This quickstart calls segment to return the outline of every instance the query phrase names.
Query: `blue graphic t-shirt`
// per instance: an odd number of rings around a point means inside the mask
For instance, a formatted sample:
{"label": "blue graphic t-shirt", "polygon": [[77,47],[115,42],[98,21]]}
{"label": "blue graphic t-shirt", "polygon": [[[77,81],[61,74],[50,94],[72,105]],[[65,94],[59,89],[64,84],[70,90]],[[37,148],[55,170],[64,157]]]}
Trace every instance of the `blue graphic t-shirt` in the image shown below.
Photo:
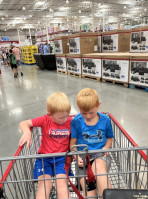
{"label": "blue graphic t-shirt", "polygon": [[[92,126],[88,126],[80,113],[76,116],[74,118],[71,123],[71,138],[77,138],[77,145],[81,144],[85,144],[88,145],[88,150],[93,150],[102,149],[105,145],[108,137],[109,138],[113,138],[113,132],[111,122],[109,118],[105,115],[101,113],[98,112],[99,116],[99,119],[96,125]],[[83,147],[79,147],[78,149],[79,151],[83,150]]]}

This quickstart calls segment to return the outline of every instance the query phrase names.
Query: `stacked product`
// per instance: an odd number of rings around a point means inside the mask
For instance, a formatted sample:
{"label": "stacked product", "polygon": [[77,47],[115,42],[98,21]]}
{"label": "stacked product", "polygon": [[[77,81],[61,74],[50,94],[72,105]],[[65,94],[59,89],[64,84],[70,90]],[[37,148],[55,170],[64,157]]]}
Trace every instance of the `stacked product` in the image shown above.
{"label": "stacked product", "polygon": [[134,85],[145,86],[143,87],[148,87],[148,53],[136,53],[138,54],[132,53],[130,57],[130,72],[129,83]]}
{"label": "stacked product", "polygon": [[109,80],[110,81],[114,83],[117,82],[124,83],[122,84],[126,87],[128,87],[129,77],[129,64],[130,54],[128,53],[104,53],[102,56],[102,81],[105,82]]}
{"label": "stacked product", "polygon": [[36,63],[36,62],[33,55],[34,53],[38,53],[38,47],[36,46],[24,46],[23,49],[24,63],[28,64],[32,64]]}
{"label": "stacked product", "polygon": [[90,32],[84,32],[86,33],[81,33],[73,34],[69,36],[69,53],[72,54],[80,54],[93,53],[99,51],[97,50],[98,46],[98,33]]}
{"label": "stacked product", "polygon": [[131,32],[126,30],[115,30],[113,31],[103,32],[102,35],[102,52],[129,52],[130,48],[130,38]]}
{"label": "stacked product", "polygon": [[82,70],[81,67],[81,54],[68,54],[66,55],[67,59],[67,70],[69,75],[72,75],[81,77]]}
{"label": "stacked product", "polygon": [[68,41],[68,36],[59,36],[61,37],[57,37],[54,39],[55,49],[56,54],[65,54],[69,52]]}
{"label": "stacked product", "polygon": [[55,49],[56,57],[57,72],[61,72],[67,74],[66,60],[66,56],[65,54],[69,52],[68,43],[68,37],[66,36],[59,36],[61,37],[56,37],[54,40]]}
{"label": "stacked product", "polygon": [[66,55],[64,54],[56,54],[56,60],[57,72],[59,72],[67,74],[66,58]]}
{"label": "stacked product", "polygon": [[44,53],[43,48],[44,48],[44,44],[42,43],[38,45],[38,52],[43,54]]}
{"label": "stacked product", "polygon": [[98,51],[98,35],[97,33],[89,32],[81,33],[73,34],[69,36],[69,53],[71,54],[67,54],[67,66],[68,74],[72,75],[79,76],[81,77],[82,73],[81,58],[83,53],[84,54],[89,53],[93,53]]}
{"label": "stacked product", "polygon": [[132,28],[131,35],[130,48],[130,52],[148,52],[148,26],[146,27],[141,27],[133,29]]}
{"label": "stacked product", "polygon": [[102,53],[94,53],[92,54],[83,54],[82,57],[82,77],[89,77],[94,79],[94,78],[98,80],[99,81],[100,81],[101,75],[101,61]]}

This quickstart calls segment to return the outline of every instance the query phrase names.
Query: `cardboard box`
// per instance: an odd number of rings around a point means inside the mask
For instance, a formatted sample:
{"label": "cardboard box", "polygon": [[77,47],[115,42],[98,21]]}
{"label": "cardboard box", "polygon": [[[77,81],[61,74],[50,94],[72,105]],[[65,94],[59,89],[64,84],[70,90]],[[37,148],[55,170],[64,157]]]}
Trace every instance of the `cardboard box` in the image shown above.
{"label": "cardboard box", "polygon": [[128,83],[129,81],[129,65],[130,53],[104,53],[102,56],[102,79],[106,79],[113,80],[119,82]]}
{"label": "cardboard box", "polygon": [[56,54],[65,54],[69,52],[68,40],[68,36],[59,36],[61,37],[57,37],[54,39],[55,49]]}
{"label": "cardboard box", "polygon": [[102,35],[102,52],[129,52],[130,48],[130,34],[131,34],[129,30],[115,30],[113,31],[103,32]]}
{"label": "cardboard box", "polygon": [[129,83],[132,84],[148,87],[148,53],[131,53],[130,60],[130,70]]}
{"label": "cardboard box", "polygon": [[69,53],[72,54],[83,54],[97,52],[98,50],[98,33],[91,32],[87,32],[85,33],[81,33],[73,34],[69,36]]}
{"label": "cardboard box", "polygon": [[148,26],[142,26],[144,27],[140,27],[138,28],[132,29],[131,34],[130,49],[130,52],[148,52]]}
{"label": "cardboard box", "polygon": [[82,57],[82,75],[86,75],[90,76],[97,77],[101,78],[101,53],[94,53],[92,54],[83,54]]}
{"label": "cardboard box", "polygon": [[79,54],[75,55],[70,54],[66,54],[67,62],[67,71],[70,72],[78,74],[82,75],[80,74],[82,74],[81,63],[81,56],[83,55]]}
{"label": "cardboard box", "polygon": [[65,71],[66,73],[67,69],[66,58],[66,55],[64,54],[56,54],[56,62],[57,70]]}

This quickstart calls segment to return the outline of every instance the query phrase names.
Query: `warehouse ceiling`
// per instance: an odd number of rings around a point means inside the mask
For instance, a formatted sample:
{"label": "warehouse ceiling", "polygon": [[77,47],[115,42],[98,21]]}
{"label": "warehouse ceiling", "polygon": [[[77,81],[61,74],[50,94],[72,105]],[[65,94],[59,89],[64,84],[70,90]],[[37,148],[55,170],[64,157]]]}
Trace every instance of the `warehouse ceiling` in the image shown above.
{"label": "warehouse ceiling", "polygon": [[87,23],[98,24],[102,24],[106,22],[110,23],[117,22],[121,22],[129,24],[139,23],[143,23],[143,17],[147,16],[148,10],[148,0],[92,0],[86,1],[88,0],[83,1],[79,0],[10,0],[0,0],[0,30],[6,31],[16,29],[36,29],[52,26],[52,24],[63,24],[61,25],[70,24],[83,24]]}

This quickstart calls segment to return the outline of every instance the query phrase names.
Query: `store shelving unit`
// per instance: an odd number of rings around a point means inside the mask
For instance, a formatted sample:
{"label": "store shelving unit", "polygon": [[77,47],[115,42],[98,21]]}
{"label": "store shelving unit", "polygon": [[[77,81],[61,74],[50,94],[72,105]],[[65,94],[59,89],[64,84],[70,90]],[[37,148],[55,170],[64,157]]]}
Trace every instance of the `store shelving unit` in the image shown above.
{"label": "store shelving unit", "polygon": [[38,53],[38,47],[36,46],[25,46],[22,48],[23,50],[24,63],[29,64],[35,64],[36,62],[33,55],[34,53]]}

